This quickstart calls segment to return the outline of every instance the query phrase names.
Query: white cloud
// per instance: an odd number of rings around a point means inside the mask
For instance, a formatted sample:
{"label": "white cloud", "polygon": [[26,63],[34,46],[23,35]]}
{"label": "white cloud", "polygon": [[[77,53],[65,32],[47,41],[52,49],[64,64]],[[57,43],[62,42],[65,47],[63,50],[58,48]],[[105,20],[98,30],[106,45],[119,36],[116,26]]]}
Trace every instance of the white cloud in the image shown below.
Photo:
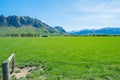
{"label": "white cloud", "polygon": [[100,0],[103,2],[100,2],[100,3],[96,1],[96,4],[94,0],[94,2],[91,2],[87,0],[84,1],[89,2],[87,4],[82,2],[78,0],[78,2],[74,4],[74,6],[73,7],[77,10],[81,12],[95,13],[107,13],[111,14],[109,13],[113,14],[111,13],[116,14],[120,14],[120,1],[115,0],[113,1],[109,0],[109,2],[107,2]]}
{"label": "white cloud", "polygon": [[94,1],[93,3],[93,0],[84,0],[86,1],[80,0],[76,0],[76,3],[72,6],[74,7],[74,11],[78,12],[80,14],[76,15],[72,15],[71,19],[74,23],[78,24],[77,23],[79,24],[79,28],[83,28],[83,26],[87,28],[94,28],[92,27],[97,28],[107,27],[111,26],[109,27],[114,27],[119,26],[120,28],[120,1],[118,0],[107,0],[109,1],[101,0],[101,1],[99,0],[95,2],[95,0]]}
{"label": "white cloud", "polygon": [[43,23],[46,23],[46,21],[42,20]]}
{"label": "white cloud", "polygon": [[63,14],[61,18],[64,19],[61,21],[64,21],[63,25],[64,25],[66,30],[77,30],[81,29],[90,28],[88,29],[94,28],[111,27],[117,27],[119,26],[120,28],[120,0],[75,0],[75,2],[70,5],[63,6],[61,9],[61,13]]}

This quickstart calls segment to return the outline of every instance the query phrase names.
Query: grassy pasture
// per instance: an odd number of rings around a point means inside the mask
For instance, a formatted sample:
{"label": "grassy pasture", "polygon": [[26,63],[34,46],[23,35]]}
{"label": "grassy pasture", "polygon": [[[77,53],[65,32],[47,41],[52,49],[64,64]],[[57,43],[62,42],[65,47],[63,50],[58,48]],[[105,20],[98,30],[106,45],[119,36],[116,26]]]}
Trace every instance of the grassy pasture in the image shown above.
{"label": "grassy pasture", "polygon": [[[42,72],[41,72],[37,70],[33,70],[30,75],[29,73],[27,76],[27,80],[39,80],[40,76],[44,76],[45,78],[45,80],[119,80],[120,78],[120,37],[58,37],[38,38],[12,38],[8,37],[10,38],[0,38],[0,63],[1,63],[6,60],[11,53],[15,53],[16,57],[16,66],[19,67],[34,66],[41,67],[45,70]],[[20,80],[24,80],[26,79],[22,79]],[[0,72],[1,74],[1,69]],[[1,68],[1,64],[0,66]]]}

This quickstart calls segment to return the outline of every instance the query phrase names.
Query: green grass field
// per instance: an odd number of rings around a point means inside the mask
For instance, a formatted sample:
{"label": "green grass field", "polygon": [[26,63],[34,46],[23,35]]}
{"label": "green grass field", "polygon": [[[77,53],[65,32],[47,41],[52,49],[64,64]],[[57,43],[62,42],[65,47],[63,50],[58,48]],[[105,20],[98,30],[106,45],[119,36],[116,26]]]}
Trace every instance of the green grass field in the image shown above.
{"label": "green grass field", "polygon": [[[15,53],[16,57],[15,56],[16,66],[18,67],[35,66],[39,67],[40,66],[45,70],[41,72],[40,71],[36,70],[31,71],[31,73],[27,75],[26,79],[20,79],[23,80],[40,80],[39,78],[40,76],[44,76],[47,78],[44,80],[120,80],[120,37],[49,37],[47,38],[0,38],[0,63],[1,63],[6,60],[11,53]],[[1,74],[1,69],[0,72]],[[1,64],[0,66],[1,68]]]}

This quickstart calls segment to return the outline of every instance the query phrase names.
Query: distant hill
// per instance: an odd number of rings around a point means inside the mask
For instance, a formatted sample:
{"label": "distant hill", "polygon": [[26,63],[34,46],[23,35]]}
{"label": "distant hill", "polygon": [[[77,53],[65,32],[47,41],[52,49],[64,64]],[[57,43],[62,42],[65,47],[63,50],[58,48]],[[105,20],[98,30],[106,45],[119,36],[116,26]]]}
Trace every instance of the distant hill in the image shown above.
{"label": "distant hill", "polygon": [[86,29],[74,32],[70,33],[72,34],[79,35],[90,35],[95,34],[98,35],[96,34],[100,35],[98,34],[103,35],[120,35],[120,28],[115,28],[105,27],[107,28],[95,29]]}
{"label": "distant hill", "polygon": [[65,33],[67,33],[63,28],[59,26],[55,26],[54,28],[58,31],[64,34]]}
{"label": "distant hill", "polygon": [[59,30],[52,27],[41,21],[37,19],[32,18],[28,16],[16,16],[16,15],[5,17],[7,16],[1,15],[0,16],[0,35],[13,34],[24,34],[22,33],[26,34],[29,33],[33,34],[48,35],[60,35],[62,33],[64,33]]}

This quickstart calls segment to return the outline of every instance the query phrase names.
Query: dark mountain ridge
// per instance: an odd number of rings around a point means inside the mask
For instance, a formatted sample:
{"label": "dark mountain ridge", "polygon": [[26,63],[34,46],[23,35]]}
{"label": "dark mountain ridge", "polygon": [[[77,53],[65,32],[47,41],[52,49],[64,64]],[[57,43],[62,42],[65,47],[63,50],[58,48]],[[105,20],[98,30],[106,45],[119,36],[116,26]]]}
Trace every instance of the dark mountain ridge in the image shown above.
{"label": "dark mountain ridge", "polygon": [[[16,29],[19,29],[23,27],[25,27],[27,29],[25,32],[22,32],[23,33],[27,33],[29,32],[30,33],[33,33],[30,31],[33,31],[35,33],[40,33],[48,35],[46,34],[53,34],[51,35],[56,34],[60,34],[64,32],[60,32],[60,30],[54,28],[41,21],[37,19],[32,18],[28,16],[18,16],[14,15],[6,17],[7,16],[1,15],[0,16],[0,31],[2,29],[2,31],[0,32],[5,32],[3,30],[5,30],[6,26],[8,31],[9,28],[15,28],[13,33],[14,33],[17,31],[15,30],[20,31]],[[35,30],[31,30],[31,28],[33,29]],[[28,28],[31,27],[30,29]],[[1,28],[5,28],[3,29]],[[9,32],[11,32],[10,30]]]}

